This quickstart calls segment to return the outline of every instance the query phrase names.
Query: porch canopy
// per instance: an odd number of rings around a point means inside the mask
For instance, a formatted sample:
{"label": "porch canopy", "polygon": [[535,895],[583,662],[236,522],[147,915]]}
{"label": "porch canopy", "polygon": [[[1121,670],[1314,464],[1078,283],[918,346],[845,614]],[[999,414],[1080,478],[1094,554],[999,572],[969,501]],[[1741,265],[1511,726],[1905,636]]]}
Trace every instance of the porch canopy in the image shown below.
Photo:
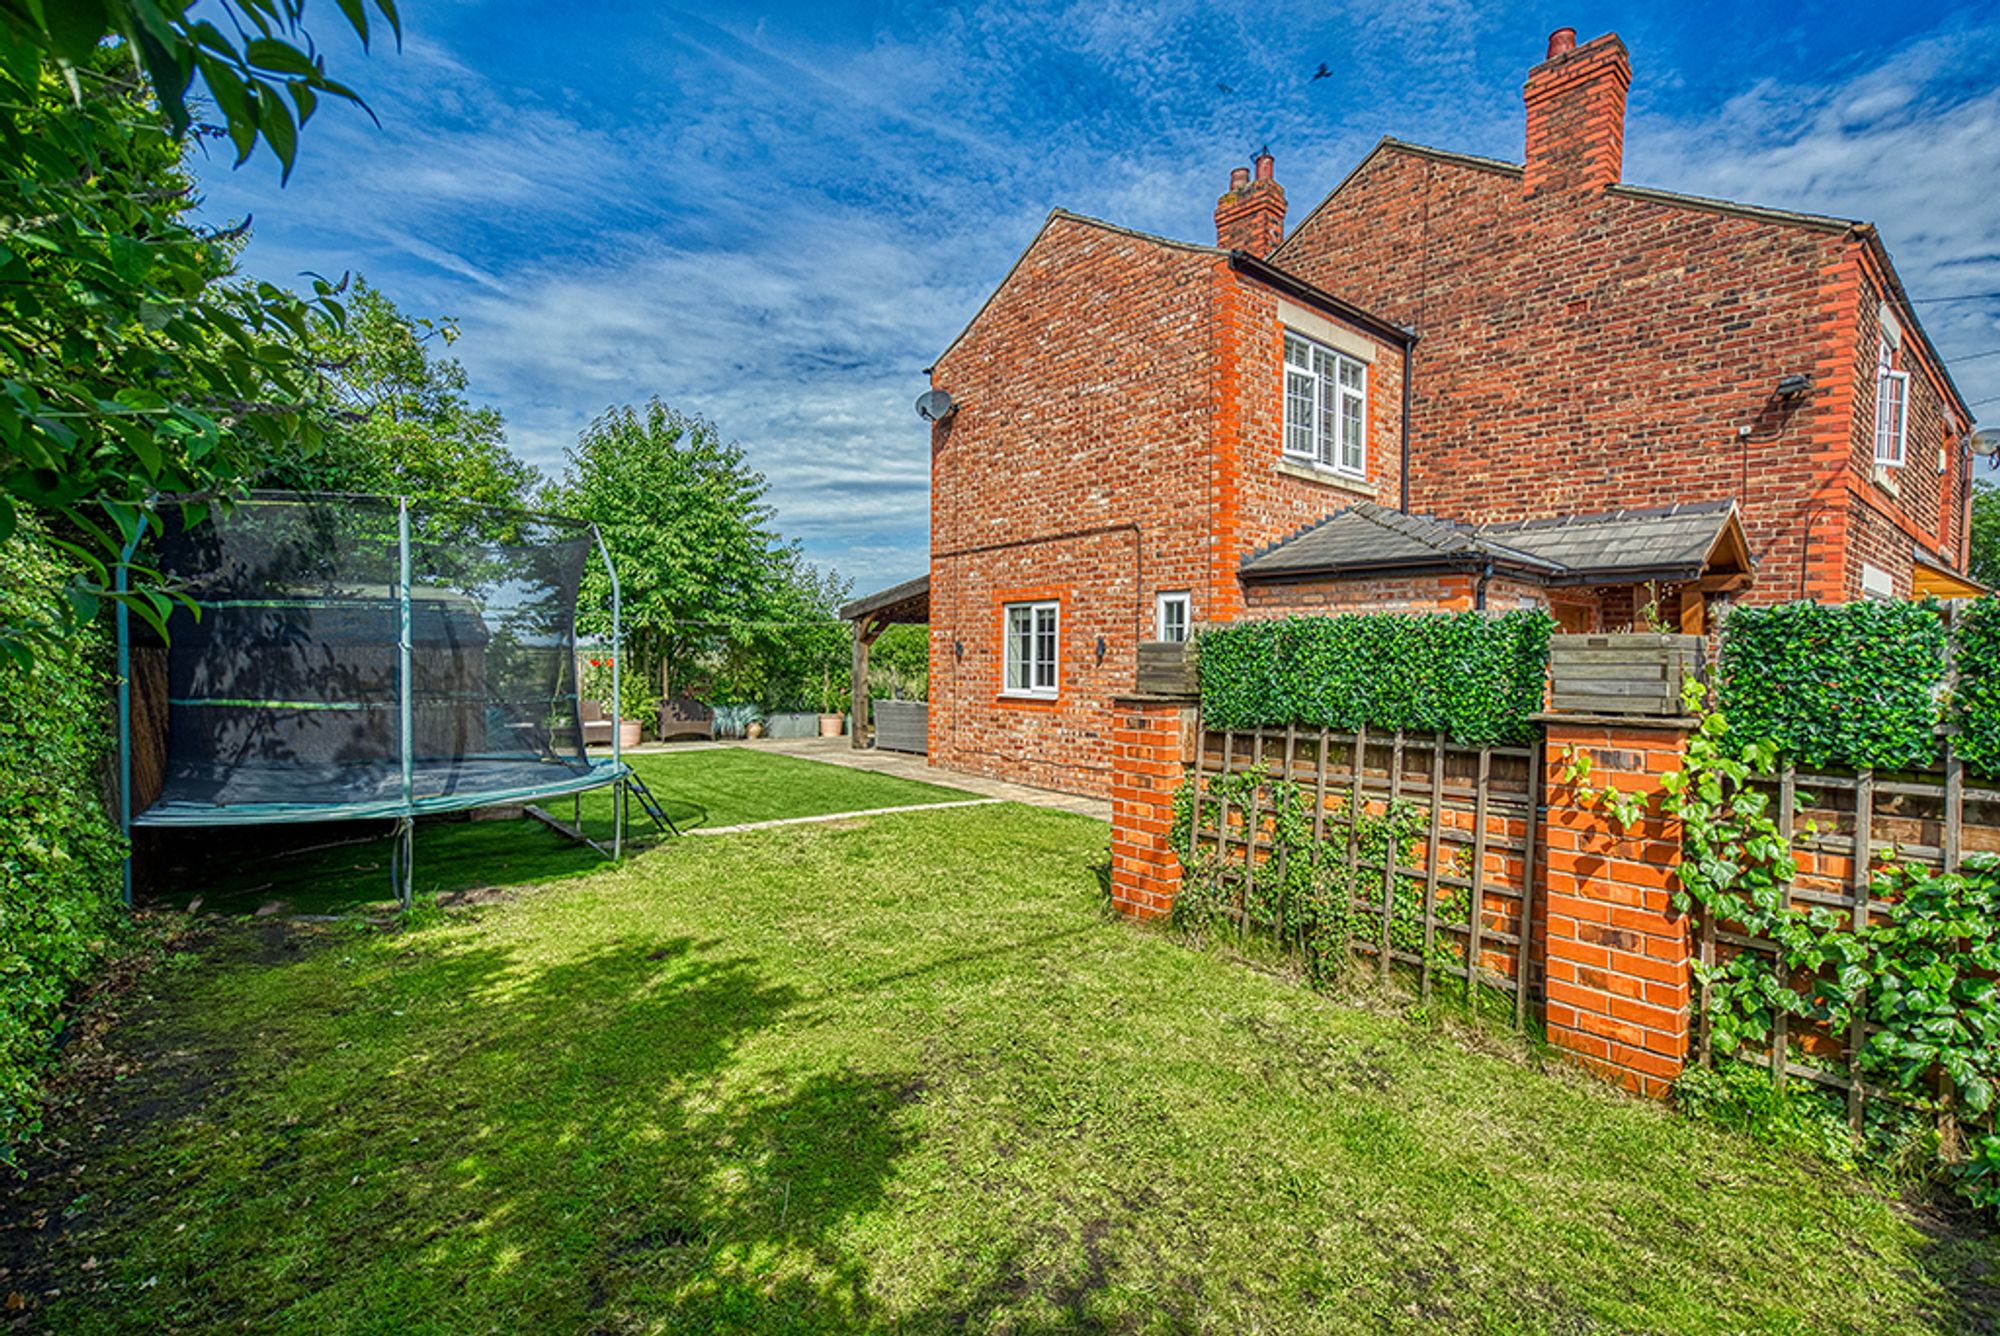
{"label": "porch canopy", "polygon": [[1752,560],[1734,502],[1722,501],[1650,510],[1473,525],[1408,514],[1367,502],[1356,503],[1248,557],[1239,570],[1244,583],[1465,574],[1499,576],[1549,588],[1676,586],[1680,594],[1679,618],[1683,631],[1703,631],[1707,596],[1747,588],[1752,579]]}
{"label": "porch canopy", "polygon": [[867,744],[868,693],[867,680],[870,647],[885,627],[897,624],[923,624],[929,621],[930,578],[927,574],[852,601],[839,609],[839,616],[853,624],[853,645],[851,680],[852,725],[849,730],[852,748],[863,749]]}

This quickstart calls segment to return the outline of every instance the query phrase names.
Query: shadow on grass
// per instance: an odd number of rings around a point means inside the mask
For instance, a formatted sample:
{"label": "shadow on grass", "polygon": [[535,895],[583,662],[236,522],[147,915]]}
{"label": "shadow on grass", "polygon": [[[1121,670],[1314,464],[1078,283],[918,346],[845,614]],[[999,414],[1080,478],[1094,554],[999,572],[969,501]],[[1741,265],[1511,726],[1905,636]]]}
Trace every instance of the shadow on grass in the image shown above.
{"label": "shadow on grass", "polygon": [[[906,1112],[926,1088],[915,1072],[736,1070],[741,1046],[796,1006],[798,992],[759,973],[756,962],[684,936],[633,938],[543,969],[492,947],[408,940],[381,977],[359,988],[328,985],[334,943],[296,952],[274,943],[279,924],[223,928],[236,941],[162,990],[160,1025],[122,1030],[131,1078],[96,1092],[103,1105],[78,1114],[99,1142],[27,1164],[29,1178],[6,1216],[66,1211],[67,1229],[12,1257],[15,1287],[66,1294],[41,1315],[51,1327],[412,1330],[507,1313],[520,1330],[625,1330],[669,1314],[690,1329],[843,1329],[866,1322],[870,1306],[864,1262],[840,1246],[841,1225],[882,1201],[889,1172],[911,1137]],[[87,1253],[107,1261],[102,1296],[78,1292],[76,1263]],[[233,1024],[214,1023],[222,1005],[238,1008]]]}

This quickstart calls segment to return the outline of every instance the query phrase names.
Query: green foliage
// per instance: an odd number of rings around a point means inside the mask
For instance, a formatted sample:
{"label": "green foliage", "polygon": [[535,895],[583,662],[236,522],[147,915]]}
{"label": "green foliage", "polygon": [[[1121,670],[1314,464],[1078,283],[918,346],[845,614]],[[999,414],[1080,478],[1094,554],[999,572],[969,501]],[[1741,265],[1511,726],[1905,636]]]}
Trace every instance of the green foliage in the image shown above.
{"label": "green foliage", "polygon": [[[314,280],[314,301],[234,276],[235,235],[217,235],[192,224],[193,187],[181,167],[190,91],[200,82],[241,159],[263,141],[289,172],[300,129],[323,95],[353,100],[353,93],[328,77],[299,25],[303,0],[225,0],[212,11],[233,22],[236,39],[182,5],[148,0],[0,4],[0,319],[0,539],[23,508],[60,520],[40,533],[80,569],[42,607],[16,604],[0,626],[0,649],[17,661],[87,620],[107,598],[123,597],[135,613],[158,625],[171,604],[149,571],[136,571],[131,595],[116,595],[109,570],[161,492],[226,498],[281,447],[310,453],[320,445],[312,374],[303,347],[312,323],[340,319],[337,285]],[[343,0],[342,18],[365,36],[369,22],[360,0]],[[379,0],[376,7],[394,26],[394,7]]]}
{"label": "green foliage", "polygon": [[[1871,869],[1872,914],[1861,927],[1833,906],[1795,903],[1791,891],[1796,872],[1790,839],[1773,815],[1766,781],[1776,769],[1778,751],[1769,739],[1741,736],[1725,713],[1713,710],[1689,739],[1682,769],[1662,777],[1664,812],[1681,823],[1683,845],[1673,906],[1774,944],[1775,959],[1757,951],[1727,951],[1695,969],[1707,995],[1705,1018],[1713,1049],[1725,1059],[1771,1046],[1780,1015],[1841,1036],[1859,1020],[1870,1035],[1852,1063],[1854,1072],[1892,1096],[1874,1111],[1862,1152],[1876,1157],[1909,1154],[1913,1111],[1934,1111],[1989,1123],[2000,1099],[2000,865],[2000,856],[1971,854],[1962,873],[1947,875],[1913,862],[1890,859]],[[2000,1199],[1990,1166],[2000,1163],[2000,1145],[1978,1137],[1964,1170],[1971,1195]],[[1701,710],[1701,687],[1690,683],[1688,709]]]}
{"label": "green foliage", "polygon": [[[773,529],[765,478],[747,465],[742,447],[723,441],[712,423],[651,400],[643,408],[615,408],[594,421],[571,450],[565,478],[543,492],[542,507],[596,522],[618,568],[628,664],[670,696],[717,673],[737,675],[731,685],[759,696],[769,683],[764,674],[747,683],[743,658],[801,622],[818,622],[821,636],[806,660],[809,667],[829,666],[834,637],[844,632],[830,609],[845,590],[835,577],[819,577]],[[608,582],[595,565],[586,574],[579,614],[579,630],[602,639],[610,633]]]}
{"label": "green foliage", "polygon": [[1203,716],[1212,728],[1232,729],[1295,724],[1354,732],[1359,726],[1444,733],[1469,746],[1518,743],[1532,739],[1530,717],[1542,709],[1549,638],[1556,624],[1545,611],[1527,608],[1492,617],[1479,611],[1454,614],[1372,614],[1244,622],[1203,632],[1199,640]]}
{"label": "green foliage", "polygon": [[1890,768],[1920,767],[1934,761],[1945,668],[1946,629],[1935,602],[1864,601],[1833,606],[1802,602],[1772,607],[1735,607],[1726,618],[1721,639],[1721,705],[1738,734],[1772,742],[1779,753],[1803,764]]}
{"label": "green foliage", "polygon": [[[0,1153],[35,1128],[35,1080],[64,1017],[64,1004],[78,979],[98,960],[114,921],[124,843],[104,804],[104,769],[112,746],[101,638],[92,630],[58,640],[26,662],[0,661]],[[54,595],[65,579],[30,524],[0,544],[0,617],[18,616]]]}
{"label": "green foliage", "polygon": [[1807,1151],[1850,1171],[1859,1165],[1843,1104],[1825,1090],[1796,1082],[1781,1088],[1773,1081],[1768,1068],[1726,1058],[1710,1066],[1693,1065],[1686,1069],[1673,1087],[1676,1106],[1689,1116],[1713,1122],[1773,1144]]}
{"label": "green foliage", "polygon": [[1969,557],[1968,572],[1972,578],[1989,587],[2000,587],[2000,487],[1988,480],[1979,480],[1974,484],[1969,531]]}
{"label": "green foliage", "polygon": [[1953,631],[1955,680],[1951,711],[1959,732],[1953,743],[1956,754],[1974,773],[2000,779],[2000,600],[1988,595],[1960,609]]}
{"label": "green foliage", "polygon": [[[1381,813],[1362,812],[1355,824],[1351,864],[1344,826],[1331,838],[1315,840],[1307,791],[1297,782],[1244,771],[1203,781],[1193,774],[1176,790],[1169,838],[1185,872],[1172,912],[1175,925],[1196,935],[1239,923],[1298,951],[1312,981],[1327,982],[1344,973],[1356,942],[1380,946],[1383,884],[1392,854],[1397,869],[1416,866],[1426,814],[1416,804],[1400,801]],[[1254,798],[1261,819],[1269,819],[1270,856],[1246,877],[1239,832],[1231,835],[1225,852],[1197,839],[1196,799],[1247,814]],[[1425,954],[1424,876],[1395,874],[1389,902],[1391,949],[1413,955]],[[1433,968],[1461,969],[1464,955],[1454,935],[1437,930],[1470,923],[1470,894],[1442,884],[1435,904],[1429,953]]]}
{"label": "green foliage", "polygon": [[920,624],[897,624],[884,628],[870,649],[870,694],[873,699],[894,696],[909,700],[927,700],[929,677],[929,626]]}
{"label": "green foliage", "polygon": [[[642,673],[631,671],[629,667],[617,675],[618,712],[622,719],[640,721],[649,725],[653,722],[660,697],[651,680]],[[583,698],[595,701],[609,711],[613,693],[613,660],[607,652],[602,657],[587,658],[580,686]]]}
{"label": "green foliage", "polygon": [[460,362],[437,351],[457,341],[456,323],[406,315],[386,295],[356,277],[343,324],[314,330],[310,356],[323,371],[332,398],[320,448],[310,452],[291,450],[271,465],[259,484],[288,490],[380,493],[429,502],[471,502],[508,510],[526,507],[541,478],[537,471],[514,455],[505,444],[503,421],[496,409],[466,402],[467,375]]}

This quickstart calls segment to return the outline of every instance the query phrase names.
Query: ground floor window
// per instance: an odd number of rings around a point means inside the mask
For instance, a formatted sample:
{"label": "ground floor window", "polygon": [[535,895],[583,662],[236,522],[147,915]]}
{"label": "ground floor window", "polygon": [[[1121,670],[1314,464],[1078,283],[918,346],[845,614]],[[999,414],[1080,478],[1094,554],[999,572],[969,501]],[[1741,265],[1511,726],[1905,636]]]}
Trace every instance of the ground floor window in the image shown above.
{"label": "ground floor window", "polygon": [[1159,593],[1156,599],[1156,640],[1173,642],[1183,642],[1189,639],[1191,620],[1191,597],[1187,591]]}
{"label": "ground floor window", "polygon": [[1054,696],[1057,692],[1058,605],[1055,601],[1009,604],[1005,608],[1005,663],[1004,690],[1007,694]]}

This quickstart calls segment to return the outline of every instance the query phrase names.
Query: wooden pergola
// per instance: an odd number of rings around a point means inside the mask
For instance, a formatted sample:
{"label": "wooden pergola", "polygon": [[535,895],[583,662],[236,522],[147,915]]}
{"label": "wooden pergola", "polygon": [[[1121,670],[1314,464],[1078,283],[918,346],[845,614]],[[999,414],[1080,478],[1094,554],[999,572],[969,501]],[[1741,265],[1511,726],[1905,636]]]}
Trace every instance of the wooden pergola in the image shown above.
{"label": "wooden pergola", "polygon": [[839,616],[852,624],[853,638],[851,681],[851,747],[863,750],[868,744],[868,672],[870,648],[883,629],[894,624],[923,624],[929,621],[930,577],[926,574],[846,604],[840,610]]}

